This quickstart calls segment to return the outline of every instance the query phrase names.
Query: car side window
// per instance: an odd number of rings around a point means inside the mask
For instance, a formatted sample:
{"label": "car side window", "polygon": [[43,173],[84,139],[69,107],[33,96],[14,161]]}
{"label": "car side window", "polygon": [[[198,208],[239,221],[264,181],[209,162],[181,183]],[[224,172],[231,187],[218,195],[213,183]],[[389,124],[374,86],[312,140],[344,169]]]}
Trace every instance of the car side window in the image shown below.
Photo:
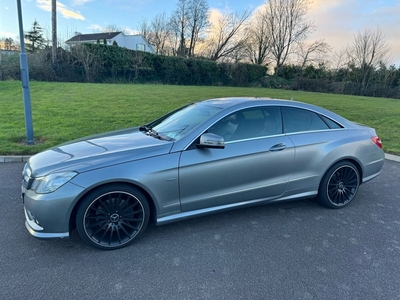
{"label": "car side window", "polygon": [[222,119],[212,126],[211,126],[207,132],[214,133],[223,137],[225,141],[234,141],[246,139],[256,138],[273,135],[280,134],[282,133],[282,125],[279,107],[257,107],[238,111],[229,115]]}
{"label": "car side window", "polygon": [[327,125],[332,129],[338,129],[343,128],[343,127],[334,121],[324,116],[320,115],[320,116]]}
{"label": "car side window", "polygon": [[303,109],[294,108],[288,107],[282,107],[282,113],[284,128],[284,133],[288,133],[308,131],[326,130],[331,128],[321,119],[319,115],[313,112]]}

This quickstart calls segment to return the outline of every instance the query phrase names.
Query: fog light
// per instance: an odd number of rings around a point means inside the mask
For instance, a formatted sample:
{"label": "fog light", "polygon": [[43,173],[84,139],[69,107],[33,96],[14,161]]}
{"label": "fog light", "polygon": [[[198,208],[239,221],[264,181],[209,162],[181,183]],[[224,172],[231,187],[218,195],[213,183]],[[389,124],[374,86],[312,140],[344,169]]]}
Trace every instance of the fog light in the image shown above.
{"label": "fog light", "polygon": [[39,225],[39,221],[35,218],[34,214],[33,214],[25,208],[25,210],[24,208],[26,220],[29,225],[32,229],[36,231],[40,231],[44,228]]}

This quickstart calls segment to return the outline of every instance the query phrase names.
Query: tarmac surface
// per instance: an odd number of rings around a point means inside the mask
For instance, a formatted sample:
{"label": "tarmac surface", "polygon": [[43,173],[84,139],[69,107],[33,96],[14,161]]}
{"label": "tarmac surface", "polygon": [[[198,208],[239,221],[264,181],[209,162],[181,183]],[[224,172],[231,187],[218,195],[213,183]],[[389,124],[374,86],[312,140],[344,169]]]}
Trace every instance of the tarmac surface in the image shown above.
{"label": "tarmac surface", "polygon": [[40,240],[33,238],[27,231],[24,224],[23,205],[20,198],[21,173],[24,163],[18,162],[0,164],[0,224],[2,240],[0,255],[0,299],[153,299],[367,299],[400,299],[400,184],[400,162],[386,160],[381,175],[361,186],[357,196],[351,204],[342,209],[334,210],[322,207],[313,200],[279,203],[238,210],[161,226],[150,225],[140,239],[128,247],[114,251],[102,251],[86,246],[74,230],[70,239]]}

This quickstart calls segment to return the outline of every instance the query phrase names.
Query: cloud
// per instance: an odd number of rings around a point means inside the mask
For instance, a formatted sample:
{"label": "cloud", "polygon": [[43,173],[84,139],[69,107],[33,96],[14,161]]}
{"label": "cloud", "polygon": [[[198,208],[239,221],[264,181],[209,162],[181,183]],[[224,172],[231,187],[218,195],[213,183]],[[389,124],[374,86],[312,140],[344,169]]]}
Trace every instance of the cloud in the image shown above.
{"label": "cloud", "polygon": [[140,30],[139,32],[138,30],[127,27],[123,27],[122,32],[123,30],[124,34],[129,35],[135,35],[140,34]]}
{"label": "cloud", "polygon": [[94,32],[101,32],[103,28],[103,26],[96,24],[90,24],[92,25],[88,26],[88,29],[90,29]]}
{"label": "cloud", "polygon": [[[70,9],[65,5],[59,2],[57,2],[57,12],[61,13],[61,14],[64,18],[69,19],[85,20],[85,19],[82,14],[78,11],[74,11]],[[37,6],[41,9],[46,11],[51,12],[51,0],[36,0]]]}
{"label": "cloud", "polygon": [[[118,28],[115,30],[121,31],[126,35],[134,35],[139,34],[141,33],[137,30],[124,26],[120,27],[122,28]],[[107,30],[107,26],[102,26],[98,24],[92,24],[86,28],[92,30],[92,32],[103,32],[106,28]]]}
{"label": "cloud", "polygon": [[354,0],[314,0],[309,7],[307,18],[314,23],[317,27],[316,31],[309,36],[310,41],[319,39],[323,39],[334,48],[332,52],[338,52],[342,50],[347,46],[353,43],[355,35],[359,32],[363,32],[367,29],[374,31],[378,28],[385,34],[387,43],[392,49],[391,53],[394,61],[397,65],[400,61],[400,41],[397,36],[400,36],[400,28],[398,25],[398,17],[400,14],[400,3],[396,1]]}
{"label": "cloud", "polygon": [[93,1],[91,0],[73,0],[71,5],[74,6],[81,6],[86,4],[87,3]]}
{"label": "cloud", "polygon": [[209,12],[209,22],[213,25],[218,24],[219,21],[223,14],[222,13],[220,10],[212,8]]}
{"label": "cloud", "polygon": [[10,37],[14,39],[14,41],[19,41],[19,35],[14,32],[6,31],[0,31],[0,35],[1,37],[5,37],[10,38]]}
{"label": "cloud", "polygon": [[[126,11],[137,11],[135,12],[141,11],[147,8],[152,6],[156,1],[158,2],[162,2],[159,0],[108,0],[104,0],[104,1],[108,6]],[[160,5],[163,6],[164,3]],[[159,3],[155,4],[156,5]]]}

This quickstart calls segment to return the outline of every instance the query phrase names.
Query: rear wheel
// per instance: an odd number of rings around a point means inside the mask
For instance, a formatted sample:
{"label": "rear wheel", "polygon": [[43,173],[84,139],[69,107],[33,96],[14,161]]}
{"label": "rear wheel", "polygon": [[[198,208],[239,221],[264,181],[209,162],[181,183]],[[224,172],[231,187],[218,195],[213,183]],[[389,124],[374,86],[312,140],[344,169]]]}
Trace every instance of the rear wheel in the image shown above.
{"label": "rear wheel", "polygon": [[82,239],[90,245],[102,249],[109,249],[109,250],[121,248],[126,246],[133,242],[146,229],[149,219],[150,209],[146,198],[141,191],[133,187],[122,184],[115,184],[98,188],[85,197],[78,209],[76,219],[76,223],[77,229]]}
{"label": "rear wheel", "polygon": [[321,204],[330,208],[340,208],[345,206],[353,200],[357,193],[360,182],[360,176],[357,167],[352,163],[348,161],[343,161],[335,164],[327,171],[322,180],[319,189],[318,198]]}

